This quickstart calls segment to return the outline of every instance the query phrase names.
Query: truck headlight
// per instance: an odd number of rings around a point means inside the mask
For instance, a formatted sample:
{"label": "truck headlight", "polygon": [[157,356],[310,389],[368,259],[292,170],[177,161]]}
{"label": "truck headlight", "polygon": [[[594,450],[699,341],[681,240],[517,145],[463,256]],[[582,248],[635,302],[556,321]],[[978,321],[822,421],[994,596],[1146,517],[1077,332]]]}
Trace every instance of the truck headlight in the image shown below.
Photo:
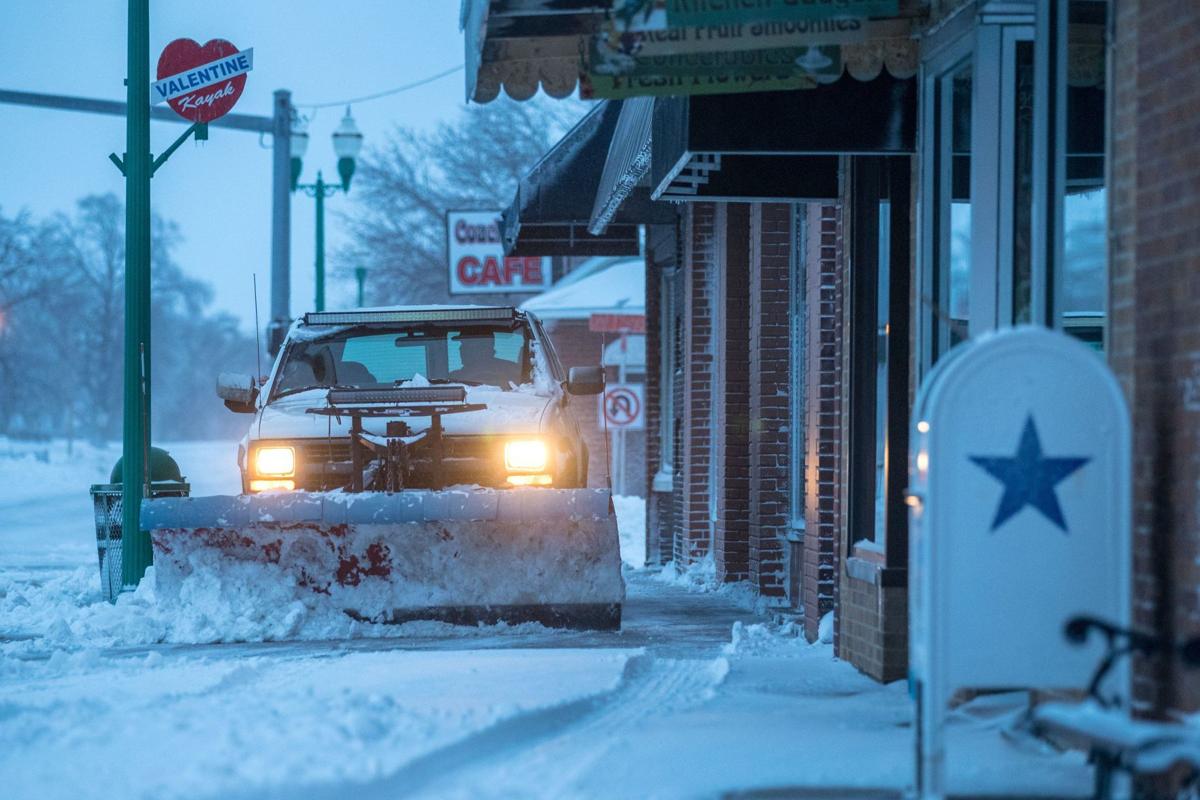
{"label": "truck headlight", "polygon": [[295,475],[295,452],[293,447],[268,446],[256,449],[254,453],[254,473],[259,476],[270,477],[283,477]]}
{"label": "truck headlight", "polygon": [[505,469],[509,472],[517,472],[528,473],[545,471],[548,461],[548,448],[545,442],[539,439],[515,440],[506,442],[504,452]]}

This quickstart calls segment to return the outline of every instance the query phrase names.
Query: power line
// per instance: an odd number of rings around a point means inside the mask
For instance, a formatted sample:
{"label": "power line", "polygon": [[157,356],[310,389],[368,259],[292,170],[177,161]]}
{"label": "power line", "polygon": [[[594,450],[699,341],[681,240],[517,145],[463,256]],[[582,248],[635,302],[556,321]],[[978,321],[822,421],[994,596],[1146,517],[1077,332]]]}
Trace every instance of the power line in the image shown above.
{"label": "power line", "polygon": [[316,109],[360,103],[404,92],[427,84],[450,75],[463,69],[465,65],[461,64],[454,67],[411,83],[373,94],[349,99],[312,104],[295,104],[298,108]]}

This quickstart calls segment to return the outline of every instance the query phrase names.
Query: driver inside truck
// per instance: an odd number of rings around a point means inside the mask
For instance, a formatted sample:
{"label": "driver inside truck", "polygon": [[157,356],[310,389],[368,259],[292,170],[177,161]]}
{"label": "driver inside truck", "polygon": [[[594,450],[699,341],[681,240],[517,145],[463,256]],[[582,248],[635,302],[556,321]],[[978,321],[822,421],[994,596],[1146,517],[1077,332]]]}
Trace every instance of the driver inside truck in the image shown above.
{"label": "driver inside truck", "polygon": [[494,336],[490,333],[483,334],[463,334],[456,338],[459,344],[459,354],[462,363],[460,368],[450,372],[448,376],[449,380],[503,387],[507,388],[511,382],[520,383],[520,367],[517,363],[496,357]]}

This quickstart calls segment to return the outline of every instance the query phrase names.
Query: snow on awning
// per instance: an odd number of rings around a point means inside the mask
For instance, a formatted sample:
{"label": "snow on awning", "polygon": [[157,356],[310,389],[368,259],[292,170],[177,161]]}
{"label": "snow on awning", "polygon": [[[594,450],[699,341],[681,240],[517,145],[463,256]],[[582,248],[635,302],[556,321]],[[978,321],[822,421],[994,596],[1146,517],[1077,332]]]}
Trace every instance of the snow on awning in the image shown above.
{"label": "snow on awning", "polygon": [[622,108],[622,101],[604,101],[599,103],[573,128],[521,179],[513,202],[503,215],[503,237],[506,253],[516,256],[593,255],[635,255],[640,252],[639,224],[672,214],[670,209],[651,203],[648,191],[644,191],[641,204],[633,204],[613,216],[612,221],[598,236],[589,232],[595,198]]}
{"label": "snow on awning", "polygon": [[650,167],[653,112],[655,100],[651,97],[639,97],[624,100],[600,179],[589,224],[589,233],[601,235],[621,206],[636,188]]}

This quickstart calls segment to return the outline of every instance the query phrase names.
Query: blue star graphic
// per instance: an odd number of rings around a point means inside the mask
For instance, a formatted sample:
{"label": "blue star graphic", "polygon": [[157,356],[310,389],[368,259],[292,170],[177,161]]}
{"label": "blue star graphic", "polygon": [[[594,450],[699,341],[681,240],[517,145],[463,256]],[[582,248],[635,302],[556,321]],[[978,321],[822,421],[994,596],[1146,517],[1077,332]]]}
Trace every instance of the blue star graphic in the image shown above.
{"label": "blue star graphic", "polygon": [[1004,492],[991,527],[993,532],[1027,505],[1034,507],[1051,522],[1067,533],[1067,528],[1054,487],[1089,461],[1091,457],[1044,457],[1036,426],[1031,415],[1026,420],[1015,457],[969,456],[970,460],[1004,485]]}

